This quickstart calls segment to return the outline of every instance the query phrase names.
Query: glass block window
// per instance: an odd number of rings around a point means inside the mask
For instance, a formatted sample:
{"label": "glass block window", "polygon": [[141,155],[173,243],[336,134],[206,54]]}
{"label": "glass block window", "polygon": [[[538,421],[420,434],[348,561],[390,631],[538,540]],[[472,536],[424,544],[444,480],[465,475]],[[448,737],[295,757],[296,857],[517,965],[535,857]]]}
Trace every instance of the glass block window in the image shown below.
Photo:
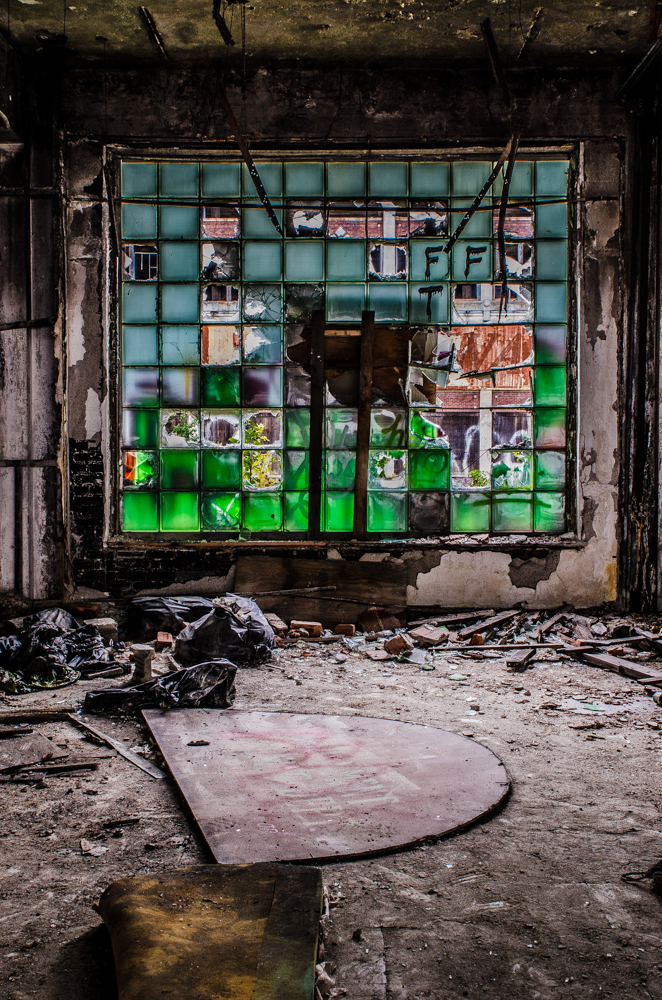
{"label": "glass block window", "polygon": [[121,360],[122,364],[121,527],[124,532],[201,534],[212,537],[303,537],[308,529],[310,418],[310,354],[312,313],[323,309],[326,319],[321,532],[330,537],[352,537],[356,464],[358,377],[362,311],[373,310],[376,326],[366,528],[374,538],[466,533],[560,533],[566,531],[567,160],[518,161],[511,181],[505,228],[506,283],[501,282],[497,232],[502,174],[448,255],[444,245],[494,166],[490,161],[423,161],[405,158],[386,162],[268,160],[256,164],[284,234],[279,234],[259,201],[247,170],[239,161],[180,162],[126,161],[121,166]]}

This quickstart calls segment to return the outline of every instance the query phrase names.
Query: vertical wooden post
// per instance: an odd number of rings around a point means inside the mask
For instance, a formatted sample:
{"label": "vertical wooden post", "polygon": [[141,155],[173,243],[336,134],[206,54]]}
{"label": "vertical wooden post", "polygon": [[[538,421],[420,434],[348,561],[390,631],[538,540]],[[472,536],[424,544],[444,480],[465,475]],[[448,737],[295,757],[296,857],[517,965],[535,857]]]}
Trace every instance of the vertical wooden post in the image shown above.
{"label": "vertical wooden post", "polygon": [[359,382],[357,442],[356,457],[356,469],[354,499],[354,513],[353,532],[355,539],[365,538],[367,529],[367,488],[373,376],[374,334],[374,311],[363,311],[362,317]]}
{"label": "vertical wooden post", "polygon": [[324,435],[324,393],[325,383],[324,360],[325,314],[321,309],[313,313],[311,347],[311,392],[310,417],[308,539],[317,539],[321,536],[322,470]]}

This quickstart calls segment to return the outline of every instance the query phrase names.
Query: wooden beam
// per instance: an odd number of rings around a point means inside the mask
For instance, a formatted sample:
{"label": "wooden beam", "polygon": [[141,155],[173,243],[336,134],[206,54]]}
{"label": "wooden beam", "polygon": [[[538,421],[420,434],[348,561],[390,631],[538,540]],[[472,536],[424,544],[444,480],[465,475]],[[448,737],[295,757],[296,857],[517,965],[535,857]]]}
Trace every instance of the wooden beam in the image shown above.
{"label": "wooden beam", "polygon": [[511,98],[493,31],[490,18],[488,17],[481,23],[481,27],[487,51],[494,77],[500,89],[504,103],[507,107],[511,107]]}
{"label": "wooden beam", "polygon": [[325,314],[323,310],[313,312],[310,362],[311,368],[310,436],[309,447],[309,499],[308,522],[308,540],[319,539],[321,532],[322,497],[322,467],[324,448],[324,395],[325,383],[324,358]]}
{"label": "wooden beam", "polygon": [[362,326],[360,358],[356,464],[353,534],[356,539],[366,538],[367,528],[367,487],[372,395],[374,348],[374,311],[363,311],[362,316]]}

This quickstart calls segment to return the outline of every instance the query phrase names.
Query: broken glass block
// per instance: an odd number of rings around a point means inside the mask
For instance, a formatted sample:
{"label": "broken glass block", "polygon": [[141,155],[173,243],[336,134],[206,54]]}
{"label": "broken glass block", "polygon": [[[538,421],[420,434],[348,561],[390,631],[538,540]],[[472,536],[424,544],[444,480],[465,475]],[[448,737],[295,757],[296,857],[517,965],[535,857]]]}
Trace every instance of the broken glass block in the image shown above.
{"label": "broken glass block", "polygon": [[492,489],[531,489],[533,476],[533,460],[530,452],[518,451],[511,452],[493,452],[492,457]]}
{"label": "broken glass block", "polygon": [[156,245],[125,244],[122,249],[122,268],[124,280],[137,281],[156,281],[158,277],[158,249]]}
{"label": "broken glass block", "polygon": [[444,412],[440,409],[437,410],[412,410],[409,415],[409,449],[428,448],[450,448],[450,443],[448,437],[443,427],[444,417]]}
{"label": "broken glass block", "polygon": [[354,505],[354,494],[350,492],[326,492],[324,496],[324,530],[328,532],[341,532],[352,531],[353,527]]}
{"label": "broken glass block", "polygon": [[201,508],[203,530],[212,531],[237,531],[241,526],[241,516],[242,510],[241,493],[213,493],[209,494],[203,494]]}
{"label": "broken glass block", "polygon": [[515,532],[532,530],[532,511],[531,494],[522,494],[506,492],[502,492],[493,494],[492,513],[492,531],[497,532]]}
{"label": "broken glass block", "polygon": [[326,389],[325,402],[327,406],[333,406],[337,405],[346,406],[356,405],[358,401],[359,374],[357,370],[348,370],[340,373],[334,376],[328,373],[326,383]]}
{"label": "broken glass block", "polygon": [[406,447],[407,441],[407,426],[406,411],[387,408],[373,408],[371,412],[371,420],[370,443],[371,447],[380,447],[389,449]]}
{"label": "broken glass block", "polygon": [[493,410],[492,415],[492,446],[508,446],[520,448],[529,448],[532,443],[532,415],[531,411],[517,410],[513,411],[503,410]]}
{"label": "broken glass block", "polygon": [[409,235],[413,237],[417,236],[424,237],[434,237],[448,233],[448,215],[447,202],[418,200],[411,202],[409,217]]}
{"label": "broken glass block", "polygon": [[329,490],[354,489],[356,465],[356,453],[344,451],[326,451],[325,456],[325,488]]}
{"label": "broken glass block", "polygon": [[536,493],[534,497],[534,530],[552,533],[557,533],[566,531],[565,498],[564,493]]}
{"label": "broken glass block", "polygon": [[203,365],[235,365],[240,363],[240,330],[239,326],[223,325],[207,325],[201,327],[201,361]]}
{"label": "broken glass block", "polygon": [[490,530],[490,493],[454,492],[451,495],[451,529],[453,533],[476,532],[486,532]]}
{"label": "broken glass block", "polygon": [[131,410],[126,408],[123,412],[123,427],[122,440],[125,447],[150,449],[158,447],[159,427],[159,414],[154,410],[143,409]]}
{"label": "broken glass block", "polygon": [[319,281],[324,278],[324,243],[310,240],[301,240],[285,243],[285,280],[289,282]]}
{"label": "broken glass block", "polygon": [[406,203],[401,200],[369,201],[367,217],[367,238],[378,240],[395,240],[407,238],[409,234],[409,226],[408,213],[406,209]]}
{"label": "broken glass block", "polygon": [[[506,216],[504,224],[504,235],[507,239],[524,240],[534,238],[534,210],[525,206],[509,205],[506,210]],[[496,206],[493,213],[493,235],[498,235],[499,206]]]}
{"label": "broken glass block", "polygon": [[310,441],[310,411],[306,409],[285,410],[285,446],[289,448],[308,448]]}
{"label": "broken glass block", "polygon": [[242,414],[243,432],[243,448],[282,448],[282,410],[243,410]]}
{"label": "broken glass block", "polygon": [[368,278],[372,280],[389,281],[407,278],[408,272],[408,257],[407,246],[390,243],[368,243]]}
{"label": "broken glass block", "polygon": [[440,404],[443,398],[442,391],[448,383],[449,372],[442,369],[429,368],[428,369],[408,367],[407,399],[410,406],[434,406]]}
{"label": "broken glass block", "polygon": [[284,495],[284,527],[287,532],[303,532],[308,530],[308,519],[309,497],[308,492],[286,492]]}
{"label": "broken glass block", "polygon": [[243,338],[243,358],[245,363],[262,364],[280,364],[282,360],[282,335],[280,326],[244,326],[242,334]]}
{"label": "broken glass block", "polygon": [[214,451],[208,450],[202,452],[202,486],[220,489],[232,489],[239,488],[241,484],[241,452],[232,450],[222,451]]}
{"label": "broken glass block", "polygon": [[412,364],[425,365],[449,371],[458,370],[459,366],[456,362],[456,344],[447,333],[433,329],[416,330],[410,342],[410,360]]}
{"label": "broken glass block", "polygon": [[244,451],[242,456],[243,474],[243,488],[252,491],[270,491],[279,489],[282,484],[282,455],[280,451],[272,450],[268,451]]}
{"label": "broken glass block", "polygon": [[409,455],[409,485],[411,490],[447,490],[449,486],[450,452],[446,449],[439,449],[433,450],[421,449],[412,451]]}
{"label": "broken glass block", "polygon": [[565,456],[563,452],[545,451],[540,451],[535,453],[535,489],[561,489],[565,488],[566,468]]}
{"label": "broken glass block", "polygon": [[158,499],[155,493],[125,493],[122,498],[122,531],[147,531],[151,532],[159,530],[158,507]]}
{"label": "broken glass block", "polygon": [[409,493],[409,525],[411,530],[428,534],[447,534],[449,530],[450,517],[449,508],[449,497],[447,493],[441,492],[429,492],[425,493]]}
{"label": "broken glass block", "polygon": [[536,447],[545,448],[565,448],[566,423],[566,410],[559,408],[539,408],[534,411],[534,443]]}
{"label": "broken glass block", "polygon": [[480,446],[480,411],[465,411],[463,412],[445,412],[443,416],[443,427],[448,437],[451,453],[451,469],[453,476],[466,477],[471,477],[472,481],[462,484],[468,488],[479,486],[488,486],[489,478],[478,472],[481,451]]}
{"label": "broken glass block", "polygon": [[407,482],[407,453],[403,451],[387,451],[371,450],[369,455],[368,478],[368,490],[392,490],[406,488]]}
{"label": "broken glass block", "polygon": [[202,205],[201,237],[224,241],[238,238],[241,234],[240,212],[237,205],[229,203],[218,205]]}
{"label": "broken glass block", "polygon": [[158,365],[158,342],[156,326],[123,326],[122,360],[124,365]]}
{"label": "broken glass block", "polygon": [[122,485],[124,489],[152,489],[158,484],[158,454],[153,451],[128,451],[123,453]]}
{"label": "broken glass block", "polygon": [[213,407],[240,406],[240,370],[236,368],[202,368],[201,372],[202,382],[202,405]]}
{"label": "broken glass block", "polygon": [[123,402],[125,406],[158,407],[158,381],[159,373],[157,368],[123,368]]}
{"label": "broken glass block", "polygon": [[166,447],[173,447],[186,448],[197,444],[200,438],[200,430],[198,414],[192,411],[170,410],[161,410],[161,446]]}
{"label": "broken glass block", "polygon": [[243,392],[243,406],[282,406],[282,367],[265,367],[242,368]]}
{"label": "broken glass block", "polygon": [[324,284],[285,284],[285,320],[289,323],[305,323],[310,321],[314,312],[324,309]]}
{"label": "broken glass block", "polygon": [[286,490],[304,490],[308,489],[309,481],[309,453],[306,451],[294,451],[288,450],[283,453],[284,463],[284,475],[283,482]]}
{"label": "broken glass block", "polygon": [[374,532],[407,531],[407,493],[368,492],[367,509],[367,531]]}
{"label": "broken glass block", "polygon": [[330,203],[327,219],[327,236],[334,239],[365,239],[366,233],[366,214],[365,201],[339,202],[335,201]]}
{"label": "broken glass block", "polygon": [[239,449],[241,444],[240,410],[211,410],[202,412],[202,424],[203,434],[202,443],[204,447]]}
{"label": "broken glass block", "polygon": [[498,323],[511,326],[531,322],[533,318],[533,309],[532,286],[528,284],[507,284],[507,297],[502,300],[502,284],[478,283],[480,284],[460,284],[453,286],[452,301],[452,322],[465,325],[476,325]]}
{"label": "broken glass block", "polygon": [[200,364],[199,331],[199,326],[164,326],[161,330],[161,341],[162,365],[196,365]]}
{"label": "broken glass block", "polygon": [[198,405],[199,401],[200,377],[200,372],[198,368],[163,368],[161,372],[162,386],[162,402],[164,406],[185,406],[189,407]]}
{"label": "broken glass block", "polygon": [[325,444],[327,448],[342,450],[352,450],[356,449],[358,420],[357,409],[327,409],[325,415],[326,437]]}
{"label": "broken glass block", "polygon": [[253,284],[244,287],[244,316],[246,320],[255,322],[276,323],[281,322],[281,292],[280,285],[274,284]]}
{"label": "broken glass block", "polygon": [[[507,277],[514,277],[518,279],[527,279],[533,277],[533,264],[534,260],[533,243],[515,242],[505,242],[505,260]],[[494,272],[497,277],[501,275],[499,251],[495,243],[494,254]]]}
{"label": "broken glass block", "polygon": [[240,271],[240,243],[214,241],[202,243],[202,280],[213,281],[238,278]]}
{"label": "broken glass block", "polygon": [[234,323],[240,321],[240,304],[239,299],[240,295],[238,286],[228,284],[211,284],[202,287],[201,322]]}
{"label": "broken glass block", "polygon": [[295,365],[289,365],[285,367],[286,388],[285,401],[286,405],[292,407],[306,407],[310,405],[311,383],[311,378],[309,373],[304,370],[301,366]]}
{"label": "broken glass block", "polygon": [[199,452],[192,450],[181,451],[174,450],[170,451],[162,450],[160,454],[161,468],[161,488],[168,490],[176,489],[181,490],[189,490],[197,487],[199,479]]}
{"label": "broken glass block", "polygon": [[243,499],[243,527],[251,531],[258,531],[273,532],[282,530],[283,514],[282,494],[278,493],[271,495],[245,495]]}
{"label": "broken glass block", "polygon": [[199,515],[199,493],[173,492],[171,493],[161,493],[160,497],[161,515],[161,531],[199,531],[200,524]]}
{"label": "broken glass block", "polygon": [[325,225],[325,212],[323,202],[319,199],[308,199],[288,200],[286,214],[286,235],[290,237],[324,237]]}

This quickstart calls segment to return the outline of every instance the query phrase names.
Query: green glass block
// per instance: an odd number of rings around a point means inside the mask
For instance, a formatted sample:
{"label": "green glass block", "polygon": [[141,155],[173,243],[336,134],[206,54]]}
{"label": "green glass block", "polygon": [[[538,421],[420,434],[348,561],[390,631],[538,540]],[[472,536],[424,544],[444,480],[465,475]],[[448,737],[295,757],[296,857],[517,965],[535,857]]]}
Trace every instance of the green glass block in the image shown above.
{"label": "green glass block", "polygon": [[537,282],[535,288],[535,318],[537,322],[548,323],[564,323],[567,319],[567,287],[565,282],[545,283]]}
{"label": "green glass block", "polygon": [[534,446],[545,448],[565,448],[566,421],[566,409],[540,408],[534,411]]}
{"label": "green glass block", "polygon": [[567,233],[567,207],[565,203],[560,203],[556,204],[537,204],[535,218],[535,233],[536,237],[556,237],[565,238]]}
{"label": "green glass block", "polygon": [[327,263],[327,276],[329,280],[351,280],[364,281],[366,271],[366,245],[364,241],[341,240],[328,242],[326,247]]}
{"label": "green glass block", "polygon": [[425,196],[440,196],[449,194],[450,184],[450,164],[446,162],[413,162],[410,166],[410,193],[412,197]]}
{"label": "green glass block", "polygon": [[557,489],[564,489],[566,480],[566,464],[564,452],[545,451],[535,452],[535,469],[534,488],[538,490]]}
{"label": "green glass block", "polygon": [[282,360],[282,337],[281,326],[244,326],[242,331],[243,359],[245,363],[264,364],[280,364]]}
{"label": "green glass block", "polygon": [[474,197],[478,194],[489,177],[492,170],[492,162],[482,161],[471,161],[467,162],[456,162],[452,164],[452,184],[451,191],[453,195],[458,196],[468,195]]}
{"label": "green glass block", "polygon": [[242,502],[241,493],[212,493],[214,494],[203,494],[201,507],[202,521],[202,529],[206,531],[238,531],[241,526],[241,520]]}
{"label": "green glass block", "polygon": [[408,286],[404,283],[388,283],[369,284],[369,300],[368,309],[375,312],[375,323],[396,322],[406,322],[408,317],[408,307],[407,298]]}
{"label": "green glass block", "polygon": [[161,531],[199,531],[200,526],[199,509],[199,494],[185,492],[161,493]]}
{"label": "green glass block", "polygon": [[217,407],[240,406],[240,369],[236,368],[214,367],[202,367],[201,372],[202,406]]}
{"label": "green glass block", "polygon": [[541,240],[536,243],[536,252],[535,273],[537,280],[564,281],[567,276],[567,240]]}
{"label": "green glass block", "polygon": [[451,531],[455,533],[474,532],[488,532],[490,527],[490,494],[477,492],[452,492],[451,497]]}
{"label": "green glass block", "polygon": [[151,239],[157,236],[156,205],[123,203],[122,208],[122,237],[126,240],[141,239]]}
{"label": "green glass block", "polygon": [[347,196],[351,197],[364,195],[366,191],[366,163],[345,162],[341,163],[327,163],[327,195],[331,197],[342,196]]}
{"label": "green glass block", "polygon": [[389,449],[406,447],[407,441],[407,419],[405,410],[396,410],[388,408],[379,408],[373,407],[371,413],[370,446],[374,448],[384,448]]}
{"label": "green glass block", "polygon": [[154,493],[146,493],[135,492],[124,494],[122,498],[122,531],[153,532],[159,530],[158,513],[158,496]]}
{"label": "green glass block", "polygon": [[[526,197],[531,195],[533,191],[533,183],[534,163],[531,161],[518,161],[515,163],[509,188],[509,197],[514,198],[522,196]],[[499,173],[493,185],[493,195],[500,197],[502,193],[503,187],[504,174],[502,169]]]}
{"label": "green glass block", "polygon": [[367,531],[372,532],[398,532],[407,530],[407,493],[369,492],[367,507]]}
{"label": "green glass block", "polygon": [[287,409],[285,412],[285,446],[289,448],[305,448],[309,447],[310,441],[310,411],[307,409]]}
{"label": "green glass block", "polygon": [[199,286],[195,284],[161,284],[161,321],[167,323],[197,323],[199,316]]}
{"label": "green glass block", "polygon": [[411,451],[409,455],[409,485],[412,490],[444,490],[449,488],[450,451],[443,449],[437,450],[419,450]]}
{"label": "green glass block", "polygon": [[406,196],[408,192],[408,176],[407,163],[402,161],[393,161],[389,162],[369,162],[368,192],[373,196],[391,197]]}
{"label": "green glass block", "polygon": [[122,290],[122,318],[124,323],[146,323],[155,322],[157,317],[157,285],[142,283],[123,283]]}
{"label": "green glass block", "polygon": [[241,165],[238,161],[231,163],[201,163],[201,196],[205,198],[218,197],[229,198],[241,196],[241,178],[240,169]]}
{"label": "green glass block", "polygon": [[285,243],[285,281],[317,281],[324,278],[324,246],[322,242],[311,240],[294,240]]}
{"label": "green glass block", "polygon": [[161,488],[168,490],[192,490],[198,485],[199,477],[199,451],[161,451],[160,455],[161,461]]}
{"label": "green glass block", "polygon": [[324,162],[292,162],[284,164],[285,176],[285,193],[287,197],[295,197],[299,198],[313,196],[324,196]]}
{"label": "green glass block", "polygon": [[158,447],[159,435],[159,414],[154,410],[127,410],[123,410],[123,433],[122,438],[124,446],[131,448],[152,449]]}
{"label": "green glass block", "polygon": [[532,511],[531,494],[522,494],[504,491],[493,495],[492,512],[492,530],[498,533],[528,531],[532,531]]}
{"label": "green glass block", "polygon": [[198,163],[175,163],[161,162],[160,167],[160,198],[167,198],[176,197],[183,198],[197,198],[198,192]]}
{"label": "green glass block", "polygon": [[362,312],[365,308],[365,287],[362,283],[350,284],[334,284],[328,283],[326,289],[326,308],[327,320],[331,322],[360,322]]}
{"label": "green glass block", "polygon": [[565,196],[567,191],[567,174],[570,163],[566,160],[559,161],[536,161],[536,175],[535,192],[537,196]]}
{"label": "green glass block", "polygon": [[327,490],[353,490],[355,483],[356,461],[355,453],[346,451],[326,451],[325,456],[325,486]]}
{"label": "green glass block", "polygon": [[566,406],[566,369],[562,367],[536,367],[534,374],[534,405],[539,406]]}
{"label": "green glass block", "polygon": [[534,530],[550,533],[562,533],[566,531],[565,497],[563,493],[535,493],[534,498]]}
{"label": "green glass block", "polygon": [[492,280],[492,241],[471,241],[459,240],[452,249],[452,274],[453,280],[472,283]]}
{"label": "green glass block", "polygon": [[284,474],[283,479],[285,490],[304,490],[308,489],[309,481],[309,453],[306,451],[294,451],[286,450],[284,453]]}
{"label": "green glass block", "polygon": [[122,468],[122,489],[152,489],[158,485],[158,453],[145,451],[125,451],[123,455]]}
{"label": "green glass block", "polygon": [[286,492],[284,495],[284,527],[287,532],[302,532],[308,530],[309,493],[305,492]]}
{"label": "green glass block", "polygon": [[[268,161],[254,162],[260,178],[269,198],[278,198],[282,193],[282,165],[280,162]],[[254,196],[256,191],[255,186],[246,165],[242,163],[242,185],[244,197],[250,197]]]}
{"label": "green glass block", "polygon": [[[465,239],[488,238],[492,236],[492,214],[491,201],[487,196],[464,229],[462,234]],[[473,202],[469,199],[454,199],[449,232],[454,232]]]}
{"label": "green glass block", "polygon": [[123,406],[158,407],[158,369],[144,367],[135,369],[127,368],[123,369]]}
{"label": "green glass block", "polygon": [[409,449],[428,448],[449,448],[449,443],[442,426],[443,415],[441,410],[435,410],[427,411],[413,409],[409,410]]}
{"label": "green glass block", "polygon": [[159,225],[160,237],[168,239],[195,239],[198,235],[198,208],[194,205],[187,206],[173,205],[161,205],[159,209]]}
{"label": "green glass block", "polygon": [[[242,210],[242,232],[245,237],[273,240],[280,240],[280,236],[267,213],[258,200],[245,202]],[[274,208],[274,213],[283,229],[283,213],[281,208]]]}
{"label": "green glass block", "polygon": [[199,340],[199,326],[164,326],[161,330],[162,365],[198,365],[200,361]]}
{"label": "green glass block", "polygon": [[339,450],[352,450],[356,448],[357,440],[357,410],[328,408],[325,413],[326,431],[326,447]]}
{"label": "green glass block", "polygon": [[283,513],[283,507],[282,494],[276,493],[274,494],[244,494],[243,501],[243,526],[252,531],[282,531]]}
{"label": "green glass block", "polygon": [[282,277],[282,258],[281,243],[272,241],[270,242],[245,242],[243,248],[244,252],[243,259],[243,276],[245,280],[272,281],[280,281]]}
{"label": "green glass block", "polygon": [[326,532],[351,532],[353,528],[354,504],[354,493],[326,492],[324,496],[324,523]]}
{"label": "green glass block", "polygon": [[566,326],[536,326],[534,337],[537,365],[565,365],[567,330]]}
{"label": "green glass block", "polygon": [[507,488],[512,489],[525,489],[530,490],[532,486],[533,470],[533,459],[531,453],[517,450],[509,452],[495,452],[492,456],[492,489],[499,489]]}
{"label": "green glass block", "polygon": [[122,360],[125,365],[143,365],[158,364],[158,339],[156,326],[124,326],[123,333]]}
{"label": "green glass block", "polygon": [[157,175],[156,164],[145,162],[137,163],[123,162],[121,168],[121,186],[122,196],[127,198],[156,197],[157,193]]}
{"label": "green glass block", "polygon": [[409,321],[414,324],[448,324],[450,297],[449,293],[450,287],[447,283],[439,284],[432,283],[424,284],[420,282],[409,282]]}
{"label": "green glass block", "polygon": [[[449,276],[450,262],[450,255],[442,251],[447,240],[431,238],[427,240],[410,240],[410,278],[421,283],[427,280],[434,283],[445,279]],[[426,277],[427,271],[430,277]]]}
{"label": "green glass block", "polygon": [[202,483],[203,487],[231,489],[240,488],[241,482],[241,455],[239,451],[226,450],[222,451],[205,450],[202,454]]}
{"label": "green glass block", "polygon": [[198,276],[198,243],[173,243],[163,242],[160,248],[160,276],[162,280],[181,281],[187,281],[196,280]]}

